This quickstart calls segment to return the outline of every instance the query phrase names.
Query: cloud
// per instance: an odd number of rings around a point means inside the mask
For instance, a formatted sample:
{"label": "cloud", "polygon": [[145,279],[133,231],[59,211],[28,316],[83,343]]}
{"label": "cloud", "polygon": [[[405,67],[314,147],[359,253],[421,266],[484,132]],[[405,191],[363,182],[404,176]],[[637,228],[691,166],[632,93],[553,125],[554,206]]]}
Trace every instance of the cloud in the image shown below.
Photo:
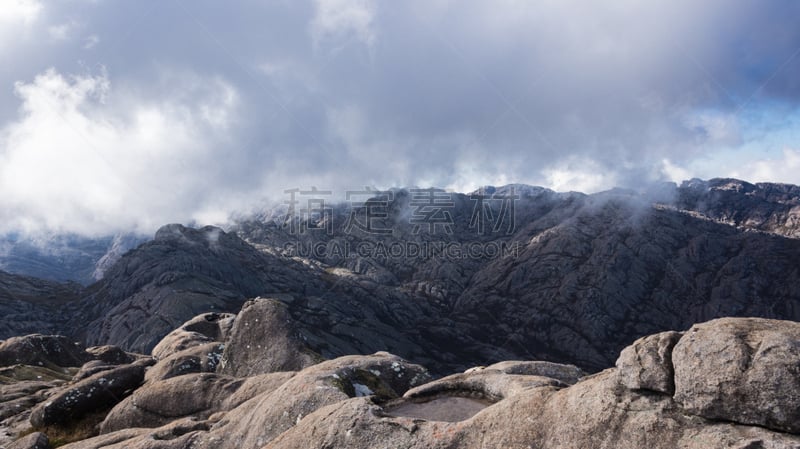
{"label": "cloud", "polygon": [[166,80],[174,94],[158,99],[148,98],[133,90],[113,88],[107,74],[64,75],[50,68],[28,83],[17,83],[16,92],[22,102],[19,119],[0,131],[0,189],[5,193],[0,199],[0,219],[4,230],[40,231],[45,229],[86,234],[131,230],[147,232],[165,222],[189,220],[209,206],[216,210],[208,183],[219,183],[217,167],[226,165],[217,149],[234,118],[238,101],[236,91],[222,80],[183,77],[179,80]]}
{"label": "cloud", "polygon": [[698,141],[705,144],[734,146],[742,144],[743,140],[740,129],[741,125],[739,118],[735,114],[729,113],[722,113],[718,111],[699,111],[694,114],[688,114],[685,118],[685,126],[689,129],[695,131]]}
{"label": "cloud", "polygon": [[549,168],[544,170],[547,185],[551,186],[555,191],[573,191],[593,193],[607,189],[611,186],[619,185],[615,172],[606,171],[591,159],[573,159],[555,167]]}
{"label": "cloud", "polygon": [[99,35],[93,34],[88,36],[84,39],[84,44],[83,48],[88,50],[96,46],[100,41]]}
{"label": "cloud", "polygon": [[[0,47],[5,63],[0,73],[1,182],[8,193],[0,202],[6,227],[93,229],[153,228],[169,220],[221,221],[229,212],[283,198],[284,189],[317,187],[341,193],[350,188],[430,185],[466,191],[488,184],[527,183],[563,190],[594,191],[688,177],[740,176],[785,179],[791,162],[781,149],[797,147],[797,124],[800,119],[800,29],[796,25],[800,4],[789,0],[598,2],[567,0],[557,2],[413,0],[392,3],[361,0],[312,0],[260,2],[247,8],[216,8],[209,2],[134,2],[16,2],[38,6],[35,13],[13,13],[15,34],[14,46]],[[59,29],[79,17],[81,29]],[[47,29],[70,38],[53,42]]]}
{"label": "cloud", "polygon": [[662,164],[662,173],[665,179],[677,183],[692,178],[692,172],[686,168],[678,166],[674,164],[668,159],[663,159]]}
{"label": "cloud", "polygon": [[730,173],[731,177],[749,180],[753,182],[779,182],[800,185],[800,149],[785,148],[782,153],[781,157],[764,159],[751,161],[747,163],[742,167]]}
{"label": "cloud", "polygon": [[31,28],[36,24],[44,8],[40,2],[36,0],[2,0],[0,3],[0,56],[4,57],[22,42],[28,38],[31,32]]}
{"label": "cloud", "polygon": [[5,25],[18,23],[29,24],[36,20],[43,8],[41,3],[36,0],[3,0],[0,4],[0,23]]}
{"label": "cloud", "polygon": [[79,24],[73,20],[68,22],[55,25],[49,26],[47,30],[50,37],[54,40],[59,41],[63,41],[68,39],[72,37],[73,33],[79,28]]}
{"label": "cloud", "polygon": [[376,33],[373,27],[373,22],[376,6],[374,0],[315,0],[315,15],[311,22],[311,32],[315,45],[322,45],[330,40],[344,40],[355,38],[370,48],[375,43]]}

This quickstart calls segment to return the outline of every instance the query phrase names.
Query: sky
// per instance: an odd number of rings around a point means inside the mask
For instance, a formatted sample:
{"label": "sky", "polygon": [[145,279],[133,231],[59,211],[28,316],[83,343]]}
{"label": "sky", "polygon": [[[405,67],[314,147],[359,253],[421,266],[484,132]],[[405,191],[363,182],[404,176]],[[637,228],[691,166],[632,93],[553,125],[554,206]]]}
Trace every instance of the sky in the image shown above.
{"label": "sky", "polygon": [[800,2],[769,0],[536,1],[342,0],[213,1],[209,0],[0,0],[0,232],[71,232],[88,235],[128,232],[150,233],[166,222],[224,223],[232,213],[248,212],[287,199],[285,189],[327,189],[338,195],[368,187],[433,186],[467,193],[483,185],[532,184],[563,191],[597,192],[617,186],[634,188],[654,182],[721,177],[800,184]]}

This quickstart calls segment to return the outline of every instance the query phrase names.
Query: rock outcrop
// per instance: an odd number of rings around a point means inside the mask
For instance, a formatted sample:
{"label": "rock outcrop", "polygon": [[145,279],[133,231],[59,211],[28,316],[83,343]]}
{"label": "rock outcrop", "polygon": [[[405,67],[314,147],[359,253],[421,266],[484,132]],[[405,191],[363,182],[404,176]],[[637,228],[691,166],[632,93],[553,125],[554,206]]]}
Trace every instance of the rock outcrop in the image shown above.
{"label": "rock outcrop", "polygon": [[190,347],[159,360],[147,373],[145,378],[149,381],[154,380],[164,380],[173,377],[191,373],[216,372],[222,358],[225,346],[224,344],[217,342],[212,342]]}
{"label": "rock outcrop", "polygon": [[772,233],[792,238],[800,238],[800,187],[788,184],[766,183],[753,184],[740,180],[723,178],[705,181],[696,179],[683,182],[676,192],[674,203],[677,208],[695,213],[712,220],[732,225],[744,229]]}
{"label": "rock outcrop", "polygon": [[201,345],[226,340],[232,326],[235,315],[228,313],[205,313],[192,318],[168,334],[158,342],[151,352],[152,356],[160,360],[190,348]]}
{"label": "rock outcrop", "polygon": [[626,388],[633,390],[645,390],[672,395],[675,389],[672,356],[672,351],[682,334],[674,331],[668,331],[639,339],[622,351],[616,363],[620,379]]}
{"label": "rock outcrop", "polygon": [[145,367],[143,363],[134,363],[98,373],[87,378],[83,379],[56,392],[46,402],[37,406],[32,410],[30,420],[35,429],[55,424],[63,424],[79,420],[89,413],[108,409],[142,384],[144,379]]}
{"label": "rock outcrop", "polygon": [[49,440],[46,435],[40,432],[34,432],[10,444],[6,449],[49,449],[50,445]]}
{"label": "rock outcrop", "polygon": [[225,347],[220,366],[220,372],[239,377],[245,377],[257,374],[285,371],[297,371],[324,360],[304,343],[289,312],[288,305],[276,299],[264,298],[257,298],[244,304],[241,311],[234,322],[230,337]]}
{"label": "rock outcrop", "polygon": [[675,402],[688,412],[712,420],[720,420],[763,427],[793,433],[800,433],[800,323],[758,319],[721,319],[693,326],[676,344],[672,356],[675,373]]}
{"label": "rock outcrop", "polygon": [[241,387],[243,380],[209,373],[194,373],[156,382],[149,382],[119,404],[110,412],[101,425],[101,433],[107,433],[128,428],[146,427],[151,428],[160,427],[183,417],[193,417],[197,419],[207,419],[211,414],[223,410],[225,401]]}
{"label": "rock outcrop", "polygon": [[117,365],[130,363],[134,361],[135,357],[116,346],[110,345],[106,345],[102,346],[96,346],[88,348],[84,350],[97,360],[112,365]]}
{"label": "rock outcrop", "polygon": [[[192,373],[149,379],[107,413],[94,436],[61,447],[69,449],[272,449],[318,447],[490,448],[610,449],[615,448],[686,449],[751,448],[800,449],[797,390],[800,379],[800,324],[786,321],[745,318],[726,318],[699,324],[683,332],[665,332],[641,338],[622,351],[615,367],[587,376],[578,367],[538,361],[506,361],[433,380],[424,368],[387,353],[341,357],[288,371],[238,377],[217,373]],[[61,401],[66,391],[77,391],[92,378],[56,389],[47,401]],[[10,395],[39,391],[33,386],[3,391]],[[14,444],[25,446],[45,436],[34,434]],[[251,312],[261,305],[278,306],[261,300],[249,305]],[[116,368],[120,370],[143,366],[142,360]],[[31,422],[37,421],[39,411],[49,405],[36,405]],[[253,328],[275,324],[268,321],[250,322]],[[256,357],[241,359],[243,368],[249,360],[260,366]],[[268,352],[263,356],[283,358],[283,354]]]}
{"label": "rock outcrop", "polygon": [[0,366],[7,366],[18,364],[38,366],[63,367],[80,366],[92,358],[81,345],[73,340],[63,336],[34,334],[20,337],[13,337],[0,343]]}
{"label": "rock outcrop", "polygon": [[[703,323],[704,333],[690,331],[678,341],[674,356],[672,348],[676,334],[663,334],[639,341],[620,358],[619,367],[585,378],[568,387],[554,379],[524,375],[512,375],[486,368],[448,377],[409,391],[402,400],[417,405],[413,412],[441,413],[439,401],[445,398],[482,396],[492,403],[458,422],[435,421],[403,416],[404,409],[396,404],[389,407],[358,398],[320,409],[265,446],[269,448],[312,447],[377,447],[441,448],[456,447],[519,448],[537,447],[558,448],[708,448],[731,447],[798,448],[800,444],[798,432],[785,433],[785,422],[797,422],[788,414],[785,421],[742,426],[741,418],[766,393],[752,390],[747,379],[731,387],[740,396],[719,398],[731,412],[727,417],[707,417],[681,406],[680,396],[646,389],[640,383],[628,388],[633,368],[644,374],[642,381],[655,380],[651,385],[663,385],[663,375],[668,375],[679,392],[685,380],[673,369],[671,360],[685,357],[698,363],[742,364],[749,356],[741,353],[732,358],[718,351],[684,353],[682,345],[696,345],[714,338],[716,332],[730,338],[730,327],[737,329],[740,337],[756,344],[766,338],[781,342],[784,349],[800,343],[795,333],[796,322],[732,320]],[[727,375],[722,370],[718,378],[714,369],[693,371],[711,383],[726,384]],[[773,407],[797,408],[790,392],[779,400],[774,393],[771,399]],[[796,366],[800,358],[796,354],[784,359],[784,366]],[[637,351],[645,356],[634,367],[629,353]],[[764,326],[771,328],[772,337],[763,336]],[[789,382],[789,391],[794,391],[791,378]]]}

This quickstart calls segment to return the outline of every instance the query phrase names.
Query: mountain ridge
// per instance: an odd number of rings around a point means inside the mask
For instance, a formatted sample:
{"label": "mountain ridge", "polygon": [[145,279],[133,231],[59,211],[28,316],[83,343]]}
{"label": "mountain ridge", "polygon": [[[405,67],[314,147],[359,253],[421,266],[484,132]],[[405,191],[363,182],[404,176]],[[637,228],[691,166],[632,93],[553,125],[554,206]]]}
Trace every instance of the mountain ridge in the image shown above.
{"label": "mountain ridge", "polygon": [[[588,195],[532,187],[519,192],[512,232],[478,232],[471,227],[476,201],[468,195],[451,193],[452,233],[435,226],[431,232],[414,232],[411,191],[394,190],[392,201],[372,198],[386,207],[386,216],[374,219],[374,226],[392,230],[390,235],[345,228],[354,208],[332,206],[329,218],[309,224],[313,226],[332,224],[330,233],[314,229],[292,235],[285,218],[278,212],[239,222],[227,231],[212,227],[195,229],[173,224],[161,228],[152,239],[121,257],[100,281],[83,289],[61,309],[61,320],[49,327],[54,333],[66,333],[89,344],[115,344],[134,351],[147,352],[169,331],[200,312],[236,312],[249,297],[274,295],[284,299],[295,328],[312,350],[327,357],[387,350],[427,366],[441,374],[509,359],[522,358],[574,363],[593,372],[609,366],[620,349],[642,335],[669,329],[685,329],[697,322],[725,316],[800,319],[800,278],[796,261],[800,251],[796,222],[797,186],[755,185],[733,180],[719,179],[662,186],[653,193],[616,190]],[[383,254],[296,254],[299,245],[349,248],[440,243],[458,249],[506,245],[518,251],[505,257],[438,254],[431,257]],[[498,217],[502,207],[494,203],[489,210]],[[507,194],[512,188],[499,186],[492,191]],[[664,198],[674,198],[674,207],[664,207]],[[76,320],[87,330],[74,331]]]}

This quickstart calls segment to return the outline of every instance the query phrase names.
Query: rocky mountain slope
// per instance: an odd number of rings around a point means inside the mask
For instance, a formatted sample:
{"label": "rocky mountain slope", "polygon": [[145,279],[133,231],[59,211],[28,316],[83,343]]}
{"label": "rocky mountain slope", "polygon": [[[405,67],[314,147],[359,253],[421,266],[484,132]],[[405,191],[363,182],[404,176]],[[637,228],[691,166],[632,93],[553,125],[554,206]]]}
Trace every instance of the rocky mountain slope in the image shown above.
{"label": "rocky mountain slope", "polygon": [[[350,213],[361,217],[368,204],[360,208],[333,207],[330,216],[332,232],[313,230],[297,236],[281,214],[240,222],[234,231],[264,252],[293,255],[305,249],[303,256],[352,277],[371,280],[427,302],[434,309],[437,320],[416,319],[414,330],[427,347],[436,347],[435,359],[440,363],[452,363],[450,369],[462,368],[457,362],[486,363],[522,357],[577,364],[592,371],[609,366],[620,349],[638,337],[668,329],[686,329],[694,323],[724,316],[754,316],[799,319],[800,241],[795,238],[800,199],[797,187],[771,184],[752,185],[741,181],[721,179],[705,182],[694,180],[680,186],[668,185],[643,193],[617,190],[594,195],[566,194],[521,185],[481,191],[483,195],[517,196],[512,232],[475,229],[475,196],[451,194],[452,232],[416,233],[409,217],[414,197],[407,191],[392,191],[392,201],[375,202],[376,206],[385,204],[385,217],[374,220],[374,228],[393,230],[389,235],[348,228]],[[365,257],[352,250],[346,258],[333,251],[337,248],[391,248],[396,242],[455,244],[457,249],[500,248],[500,256],[463,254],[423,257],[403,253]],[[502,204],[490,204],[494,218],[503,215]],[[307,251],[322,243],[324,252]],[[296,318],[314,326],[305,315]],[[502,247],[514,250],[502,255]]]}
{"label": "rocky mountain slope", "polygon": [[0,338],[39,332],[46,333],[54,333],[63,332],[67,325],[68,317],[59,312],[64,307],[75,302],[80,298],[81,288],[78,284],[64,284],[23,276],[13,275],[0,271],[0,314],[3,318],[0,322]]}
{"label": "rocky mountain slope", "polygon": [[794,185],[767,183],[752,184],[733,179],[715,179],[708,181],[694,179],[683,183],[677,192],[674,204],[679,209],[693,212],[716,221],[733,225],[742,229],[763,231],[794,238],[800,237],[800,187]]}
{"label": "rocky mountain slope", "polygon": [[151,357],[126,353],[112,346],[81,349],[62,337],[34,335],[9,339],[0,345],[0,446],[9,449],[46,449],[55,445],[67,449],[252,449],[313,447],[350,448],[400,447],[409,448],[670,448],[749,448],[800,449],[800,371],[800,322],[730,317],[696,325],[685,332],[668,331],[641,338],[623,350],[614,367],[590,376],[574,366],[538,361],[507,361],[432,380],[427,368],[386,352],[324,359],[303,350],[303,341],[285,323],[287,303],[274,298],[259,298],[247,303],[239,315],[203,314],[187,322],[159,342]]}
{"label": "rocky mountain slope", "polygon": [[[42,295],[52,298],[21,302],[8,292],[0,303],[14,312],[16,321],[0,329],[0,338],[32,332],[62,333],[90,345],[111,344],[146,354],[173,328],[201,312],[237,312],[247,299],[260,295],[281,298],[285,306],[284,321],[311,355],[325,358],[388,351],[430,368],[437,376],[503,360],[524,359],[571,363],[591,372],[611,366],[620,350],[639,337],[670,329],[687,329],[695,323],[729,315],[800,320],[800,240],[794,238],[797,188],[777,185],[753,185],[733,180],[693,181],[644,193],[617,190],[600,194],[559,193],[524,185],[482,190],[487,203],[481,214],[494,219],[481,231],[475,225],[476,195],[447,194],[448,226],[414,223],[418,191],[398,190],[355,207],[333,206],[326,215],[306,221],[277,212],[240,222],[228,232],[212,227],[193,229],[178,225],[164,226],[152,240],[119,258],[102,280],[86,288],[52,285]],[[512,222],[493,228],[505,209],[494,197],[516,195]],[[372,229],[359,228],[347,220],[373,206]],[[449,249],[427,254],[407,251],[425,247]],[[321,227],[292,233],[292,225]]]}

